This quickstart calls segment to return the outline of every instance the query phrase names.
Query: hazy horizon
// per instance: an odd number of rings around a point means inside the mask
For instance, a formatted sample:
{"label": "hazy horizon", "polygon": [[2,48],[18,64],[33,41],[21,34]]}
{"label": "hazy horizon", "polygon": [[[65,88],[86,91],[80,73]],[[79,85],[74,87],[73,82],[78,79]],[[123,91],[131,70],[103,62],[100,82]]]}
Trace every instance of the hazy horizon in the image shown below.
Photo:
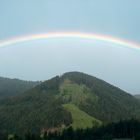
{"label": "hazy horizon", "polygon": [[[0,76],[28,80],[46,80],[54,76],[62,74],[65,72],[74,71],[78,71],[83,72],[104,80],[132,94],[140,94],[140,51],[130,48],[126,48],[119,45],[109,43],[97,42],[93,40],[87,40],[72,38],[63,39],[65,38],[56,38],[45,41],[34,41],[22,43],[14,45],[10,45],[4,48],[0,48]],[[139,16],[140,8],[139,10],[140,1],[138,0],[130,1],[132,0],[117,0],[119,1],[109,0],[104,1],[96,0],[86,0],[88,1],[74,0],[69,1],[61,0],[47,0],[37,1],[31,0],[29,1],[25,0],[21,2],[17,0],[9,1],[4,1],[0,0],[0,20],[1,18],[0,27],[0,41],[15,37],[27,35],[54,32],[72,32],[93,33],[98,33],[132,41],[140,44],[140,29],[139,31],[140,20]]]}

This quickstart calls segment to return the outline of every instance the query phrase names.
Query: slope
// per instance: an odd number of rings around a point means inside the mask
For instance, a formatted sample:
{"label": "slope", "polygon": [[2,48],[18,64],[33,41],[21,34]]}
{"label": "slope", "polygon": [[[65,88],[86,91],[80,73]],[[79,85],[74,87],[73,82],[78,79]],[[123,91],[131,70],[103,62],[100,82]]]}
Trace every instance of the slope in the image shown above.
{"label": "slope", "polygon": [[[58,127],[74,125],[74,127],[77,127],[78,121],[77,122],[73,113],[74,109],[81,114],[84,114],[84,120],[88,119],[86,126],[91,126],[91,119],[98,120],[98,124],[103,123],[107,123],[117,121],[121,119],[140,118],[140,104],[138,100],[129,94],[116,87],[113,86],[104,81],[83,73],[77,72],[69,72],[61,76],[57,76],[40,84],[33,88],[27,91],[23,94],[19,96],[8,99],[2,100],[0,102],[0,130],[2,131],[6,130],[14,132],[18,131],[22,132],[28,129],[34,131],[47,130]],[[65,106],[66,103],[69,106]],[[82,125],[81,127],[86,127]]]}
{"label": "slope", "polygon": [[65,108],[70,111],[72,116],[73,122],[71,125],[72,127],[76,129],[79,128],[90,128],[94,126],[99,126],[100,123],[101,125],[101,121],[100,121],[89,115],[83,111],[79,109],[79,108],[72,104],[64,104],[64,108]]}
{"label": "slope", "polygon": [[27,90],[32,88],[38,84],[40,83],[38,82],[26,81],[15,79],[6,78],[0,77],[0,99],[7,97],[16,96],[14,95],[19,95]]}
{"label": "slope", "polygon": [[140,108],[139,110],[140,105],[139,101],[133,97],[133,96],[114,86],[104,81],[97,78],[83,73],[77,72],[68,72],[70,73],[66,73],[60,78],[64,80],[64,79],[68,79],[74,83],[75,83],[81,86],[82,85],[86,86],[90,91],[94,97],[94,100],[90,98],[86,99],[85,101],[78,105],[80,109],[84,111],[90,115],[95,117],[104,122],[107,123],[111,121],[117,121],[121,119],[128,119],[134,117],[140,118]]}

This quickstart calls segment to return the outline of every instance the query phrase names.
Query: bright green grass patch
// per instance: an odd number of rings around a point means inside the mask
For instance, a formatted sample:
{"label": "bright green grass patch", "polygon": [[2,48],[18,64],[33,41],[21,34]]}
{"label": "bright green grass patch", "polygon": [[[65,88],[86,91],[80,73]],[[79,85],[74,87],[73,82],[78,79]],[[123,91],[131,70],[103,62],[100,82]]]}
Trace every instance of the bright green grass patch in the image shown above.
{"label": "bright green grass patch", "polygon": [[98,97],[92,92],[91,91],[89,88],[84,85],[79,85],[70,81],[71,80],[66,79],[60,87],[60,92],[59,96],[63,99],[64,103],[70,103],[74,104],[78,106],[81,104],[85,103],[87,100],[92,102],[95,103],[98,101]]}
{"label": "bright green grass patch", "polygon": [[98,126],[101,125],[101,121],[100,121],[89,115],[83,111],[79,109],[79,108],[72,104],[67,104],[63,105],[64,107],[65,108],[69,111],[70,111],[72,116],[73,122],[71,125],[74,129],[79,128],[90,128],[94,126]]}

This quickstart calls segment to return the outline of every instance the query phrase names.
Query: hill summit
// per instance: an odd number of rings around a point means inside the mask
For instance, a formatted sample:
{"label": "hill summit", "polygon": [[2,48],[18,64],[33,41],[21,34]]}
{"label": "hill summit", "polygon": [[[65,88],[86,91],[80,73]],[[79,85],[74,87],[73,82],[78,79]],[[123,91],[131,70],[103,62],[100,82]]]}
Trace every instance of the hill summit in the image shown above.
{"label": "hill summit", "polygon": [[33,88],[28,90],[21,95],[10,98],[5,99],[0,101],[0,130],[6,130],[14,132],[18,131],[22,132],[30,128],[33,131],[47,130],[52,131],[56,129],[71,126],[75,128],[85,128],[99,125],[117,121],[125,119],[134,118],[140,118],[140,104],[138,100],[131,95],[116,87],[104,81],[92,76],[83,73],[77,72],[68,72],[61,76],[57,76],[51,79],[41,83]]}

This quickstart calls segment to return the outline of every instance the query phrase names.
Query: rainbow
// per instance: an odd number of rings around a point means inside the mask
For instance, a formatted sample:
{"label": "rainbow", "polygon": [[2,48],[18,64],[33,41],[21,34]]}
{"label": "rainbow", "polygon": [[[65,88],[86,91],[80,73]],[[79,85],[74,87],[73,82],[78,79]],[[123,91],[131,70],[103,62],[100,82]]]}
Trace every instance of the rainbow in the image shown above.
{"label": "rainbow", "polygon": [[86,39],[96,41],[109,43],[118,45],[123,47],[135,49],[140,50],[140,44],[137,44],[133,42],[127,40],[114,37],[105,35],[89,33],[72,32],[53,32],[49,33],[45,33],[39,34],[27,35],[4,40],[0,40],[0,48],[17,44],[20,44],[26,42],[41,40],[46,40],[46,41],[50,39],[63,38],[69,38],[67,39],[71,38],[82,39]]}

